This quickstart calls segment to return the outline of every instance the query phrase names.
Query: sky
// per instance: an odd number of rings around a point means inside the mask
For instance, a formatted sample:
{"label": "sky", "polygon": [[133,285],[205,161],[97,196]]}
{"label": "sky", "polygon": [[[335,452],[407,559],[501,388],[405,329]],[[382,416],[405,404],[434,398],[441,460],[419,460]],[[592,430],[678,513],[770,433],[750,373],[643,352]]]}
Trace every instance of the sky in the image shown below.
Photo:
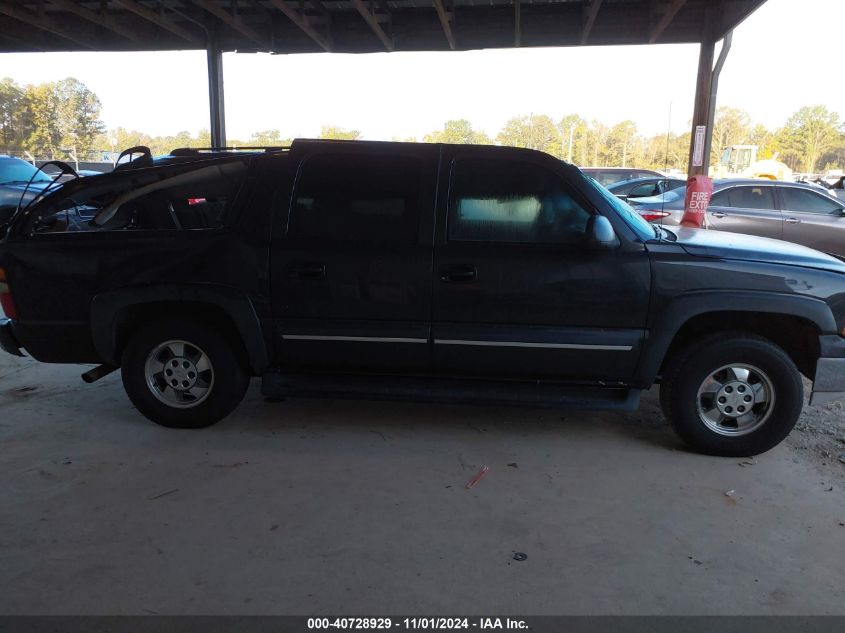
{"label": "sky", "polygon": [[[278,128],[284,138],[316,136],[324,123],[360,131],[365,139],[418,138],[440,128],[447,119],[467,118],[475,128],[494,136],[510,117],[529,114],[549,114],[555,121],[572,112],[610,124],[631,118],[645,135],[687,131],[692,114],[698,45],[658,45],[654,46],[517,49],[455,52],[283,55],[226,53],[223,62],[227,137],[246,139],[254,132]],[[822,103],[845,119],[845,86],[840,73],[845,12],[845,0],[769,0],[734,31],[733,44],[720,80],[718,104],[746,109],[753,121],[775,129],[801,106]],[[161,53],[33,53],[0,55],[0,75],[28,85],[74,76],[94,91],[102,100],[102,118],[109,129],[120,126],[160,136],[209,128],[205,52],[165,52]]]}

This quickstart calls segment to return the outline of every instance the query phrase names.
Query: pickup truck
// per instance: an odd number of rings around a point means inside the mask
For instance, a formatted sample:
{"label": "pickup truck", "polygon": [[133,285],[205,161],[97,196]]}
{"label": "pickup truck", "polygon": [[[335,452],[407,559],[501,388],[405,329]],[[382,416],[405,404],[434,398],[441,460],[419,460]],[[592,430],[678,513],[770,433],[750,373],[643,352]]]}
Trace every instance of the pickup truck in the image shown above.
{"label": "pickup truck", "polygon": [[713,231],[654,227],[578,169],[541,152],[515,148],[430,144],[297,140],[289,147],[246,151],[181,149],[157,160],[146,154],[108,174],[70,182],[16,214],[0,231],[0,299],[7,318],[0,323],[0,343],[5,351],[53,363],[98,364],[82,376],[90,382],[119,367],[129,400],[148,418],[167,427],[205,427],[227,416],[243,399],[251,377],[260,376],[267,397],[310,396],[408,399],[527,406],[636,409],[642,391],[659,382],[661,406],[677,433],[695,450],[716,455],[753,455],[774,447],[793,429],[805,402],[802,375],[813,381],[811,404],[845,396],[845,263],[818,252],[781,241]]}

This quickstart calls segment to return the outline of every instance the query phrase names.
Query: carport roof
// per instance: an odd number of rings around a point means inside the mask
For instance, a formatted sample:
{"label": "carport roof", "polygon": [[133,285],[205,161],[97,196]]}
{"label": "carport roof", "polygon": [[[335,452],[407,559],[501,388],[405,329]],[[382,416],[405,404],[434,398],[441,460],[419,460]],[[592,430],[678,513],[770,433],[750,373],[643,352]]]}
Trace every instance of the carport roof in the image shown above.
{"label": "carport roof", "polygon": [[0,0],[0,52],[55,51],[143,51],[206,48],[212,37],[222,50],[265,51],[276,53],[408,51],[557,46],[669,43],[692,43],[720,39],[766,0],[295,0]]}

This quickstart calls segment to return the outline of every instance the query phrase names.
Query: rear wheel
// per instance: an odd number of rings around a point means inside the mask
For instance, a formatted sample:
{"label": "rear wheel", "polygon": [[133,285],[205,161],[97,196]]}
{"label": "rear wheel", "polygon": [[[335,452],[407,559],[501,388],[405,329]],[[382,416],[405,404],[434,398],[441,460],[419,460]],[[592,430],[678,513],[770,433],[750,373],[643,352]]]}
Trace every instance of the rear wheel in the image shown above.
{"label": "rear wheel", "polygon": [[800,415],[803,404],[803,384],[797,367],[782,349],[766,339],[748,334],[729,334],[721,333],[680,351],[668,364],[661,386],[661,404],[665,414],[681,438],[695,450],[708,454],[728,456],[748,456],[765,452],[780,443],[791,431]]}
{"label": "rear wheel", "polygon": [[130,399],[140,412],[153,421],[164,426],[178,428],[201,428],[215,423],[233,411],[243,398],[249,383],[249,376],[233,345],[222,332],[209,325],[172,319],[150,323],[138,330],[129,342],[123,354],[121,370],[124,387]]}

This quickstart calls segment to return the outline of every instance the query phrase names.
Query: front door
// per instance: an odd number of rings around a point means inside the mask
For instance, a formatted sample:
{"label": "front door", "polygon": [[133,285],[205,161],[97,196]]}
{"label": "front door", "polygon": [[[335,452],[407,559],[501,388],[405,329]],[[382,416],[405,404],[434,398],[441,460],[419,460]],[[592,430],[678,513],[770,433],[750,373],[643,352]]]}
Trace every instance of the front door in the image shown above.
{"label": "front door", "polygon": [[552,164],[540,155],[518,154],[519,158],[502,159],[466,150],[453,150],[457,153],[444,157],[441,180],[450,180],[449,194],[439,203],[435,263],[433,321],[433,362],[438,371],[460,375],[619,382],[632,376],[644,336],[650,289],[650,266],[642,244],[623,243],[616,249],[600,250],[587,246],[586,235],[596,211]]}
{"label": "front door", "polygon": [[272,249],[272,281],[277,361],[283,368],[310,370],[354,369],[359,370],[422,370],[428,368],[431,303],[432,232],[438,148],[429,146],[393,146],[388,149],[320,145],[302,158],[292,193],[288,192],[289,215],[283,212]]}

